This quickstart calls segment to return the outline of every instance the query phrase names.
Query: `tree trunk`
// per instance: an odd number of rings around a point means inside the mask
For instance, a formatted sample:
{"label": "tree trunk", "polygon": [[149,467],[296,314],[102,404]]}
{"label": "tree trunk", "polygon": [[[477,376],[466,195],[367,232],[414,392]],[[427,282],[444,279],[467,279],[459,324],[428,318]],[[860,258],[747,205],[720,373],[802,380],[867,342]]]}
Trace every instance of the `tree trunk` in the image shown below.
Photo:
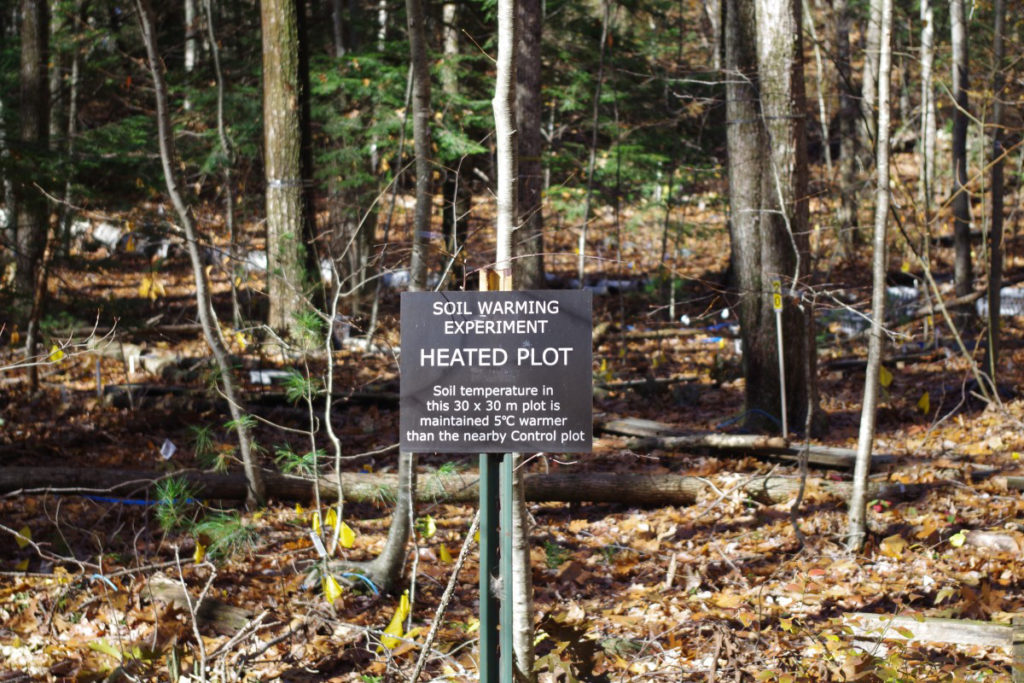
{"label": "tree trunk", "polygon": [[458,7],[457,3],[450,0],[446,0],[442,5],[442,41],[443,59],[440,71],[440,76],[442,91],[446,96],[452,96],[458,93],[458,83],[459,71],[458,67],[459,47],[459,31],[457,25]]}
{"label": "tree trunk", "polygon": [[342,0],[331,0],[332,39],[334,55],[337,59],[344,56],[346,51],[345,46],[343,27],[343,4]]}
{"label": "tree trunk", "polygon": [[265,497],[264,486],[256,455],[253,451],[248,420],[238,394],[231,364],[222,339],[218,321],[211,303],[209,288],[199,249],[199,238],[191,214],[180,193],[176,176],[176,155],[168,102],[167,90],[156,40],[152,11],[148,0],[136,0],[135,4],[147,55],[148,65],[153,82],[161,164],[168,193],[184,230],[195,283],[198,314],[206,341],[217,364],[222,389],[226,398],[239,441],[239,453],[245,472],[247,485],[246,500],[251,507],[261,503]]}
{"label": "tree trunk", "polygon": [[[49,115],[49,87],[47,75],[48,64],[49,16],[46,0],[22,0],[22,12],[20,108],[21,124],[22,157],[27,163],[22,166],[18,187],[21,191],[16,200],[17,218],[15,290],[29,301],[29,311],[25,342],[27,359],[35,357],[43,306],[46,302],[47,273],[46,246],[49,229],[48,207],[44,196],[34,184],[47,185],[45,164],[48,149]],[[38,388],[38,365],[32,363],[29,367],[29,379],[32,392]]]}
{"label": "tree trunk", "polygon": [[229,254],[232,265],[232,274],[229,278],[231,290],[232,314],[233,325],[237,328],[242,327],[242,317],[235,278],[233,274],[234,266],[240,257],[234,217],[233,169],[234,159],[233,150],[227,132],[224,108],[225,86],[220,57],[220,50],[216,38],[212,8],[212,0],[202,0],[206,19],[206,26],[213,62],[217,91],[217,126],[220,155],[219,163],[222,177],[224,197],[225,219],[229,242]]}
{"label": "tree trunk", "polygon": [[[955,291],[958,297],[969,294],[973,288],[973,279],[970,237],[970,193],[967,187],[967,142],[969,107],[968,89],[968,50],[967,27],[964,0],[950,0],[951,43],[953,62],[953,85],[952,92],[954,103],[952,138],[952,160],[953,172],[952,203],[954,222],[954,271]],[[957,325],[962,329],[972,322],[972,308],[960,307],[957,317]]]}
{"label": "tree trunk", "polygon": [[[59,217],[58,232],[61,243],[61,251],[65,254],[69,253],[71,240],[70,227],[73,214],[72,175],[75,164],[78,106],[78,96],[80,84],[81,63],[83,59],[82,48],[79,42],[79,35],[75,29],[82,17],[83,0],[74,0],[72,10],[72,19],[69,23],[73,32],[70,49],[70,71],[68,79],[65,128],[62,132],[66,137],[64,152],[68,169],[65,173],[64,182],[63,202],[58,213]],[[51,126],[53,121],[51,116]]]}
{"label": "tree trunk", "polygon": [[920,175],[919,198],[921,209],[922,241],[922,258],[926,264],[930,262],[930,252],[934,193],[936,138],[936,105],[933,81],[934,49],[934,11],[930,0],[921,0],[920,6],[921,32],[920,60],[921,64],[921,130],[918,143]]}
{"label": "tree trunk", "polygon": [[[19,295],[31,301],[44,250],[48,228],[47,208],[45,199],[33,183],[45,184],[43,166],[46,155],[49,128],[48,31],[49,14],[46,0],[21,0],[20,102],[20,139],[22,143],[22,161],[18,180],[15,184],[17,213],[16,244],[17,248],[15,288]],[[28,351],[30,358],[36,351],[30,347]]]}
{"label": "tree trunk", "polygon": [[833,7],[835,26],[835,39],[836,65],[839,95],[838,128],[836,132],[839,140],[839,181],[840,199],[836,219],[840,252],[845,256],[852,254],[857,235],[858,224],[857,209],[857,157],[859,153],[858,134],[859,109],[852,78],[849,11],[846,0],[834,0]]}
{"label": "tree trunk", "polygon": [[431,158],[431,132],[430,128],[431,108],[430,75],[426,44],[425,21],[422,0],[406,0],[408,29],[413,79],[412,102],[415,160],[416,196],[410,269],[410,291],[418,291],[426,288],[429,253],[429,238],[432,203],[431,178],[433,170]]}
{"label": "tree trunk", "polygon": [[[495,92],[492,102],[495,126],[497,180],[496,185],[496,234],[495,267],[501,289],[509,289],[512,281],[513,232],[516,228],[518,163],[516,108],[517,86],[516,62],[518,30],[516,0],[497,0],[497,37],[498,51],[495,80]],[[512,500],[503,500],[502,505],[511,505],[511,515],[502,514],[504,524],[511,520],[511,528],[501,530],[511,535],[512,555],[511,562],[502,561],[503,570],[502,581],[512,581],[512,609],[501,612],[512,615],[512,623],[502,623],[502,628],[511,628],[516,670],[524,680],[534,681],[534,639],[532,573],[530,566],[528,513],[525,507],[525,486],[521,455],[505,454],[512,464],[504,473],[512,476]],[[509,566],[512,574],[506,575]]]}
{"label": "tree trunk", "polygon": [[[399,466],[389,498],[396,501],[384,548],[374,560],[356,565],[342,563],[338,566],[343,569],[353,569],[368,576],[384,592],[396,592],[400,585],[407,556],[407,548],[412,529],[414,494],[418,490],[414,454],[402,451],[399,456]],[[346,501],[358,500],[353,497],[355,488],[344,484],[340,487],[345,492]],[[378,500],[382,495],[382,487],[377,487],[373,494]],[[324,499],[330,499],[332,495],[326,494],[321,486],[320,496]],[[336,484],[332,484],[333,497],[337,495],[339,488]]]}
{"label": "tree trunk", "polygon": [[[747,428],[756,431],[777,430],[780,424],[781,386],[779,373],[775,315],[771,293],[772,281],[779,280],[785,289],[797,294],[810,267],[807,228],[807,179],[802,117],[793,114],[804,111],[804,102],[800,32],[800,4],[791,0],[783,5],[765,0],[729,0],[726,13],[726,38],[728,146],[732,240],[731,269],[735,277],[742,339]],[[815,350],[803,307],[788,303],[782,313],[786,361],[786,399],[789,425],[804,425],[808,405],[817,402],[815,385],[808,386],[807,376],[815,377]]]}
{"label": "tree trunk", "polygon": [[593,190],[593,180],[599,135],[601,90],[603,85],[606,50],[610,19],[611,5],[612,0],[601,0],[602,18],[599,51],[599,59],[594,92],[591,116],[591,137],[588,157],[586,187],[582,222],[577,247],[577,266],[579,285],[581,289],[585,284],[585,272],[587,239],[591,209]]}
{"label": "tree trunk", "polygon": [[266,180],[268,324],[275,330],[288,332],[297,339],[300,333],[295,316],[304,309],[303,293],[305,288],[302,201],[300,100],[298,26],[296,0],[261,0],[263,88],[263,129],[265,176]]}
{"label": "tree trunk", "polygon": [[869,149],[875,143],[876,133],[876,109],[878,102],[878,82],[881,21],[880,8],[877,2],[870,2],[868,10],[868,17],[865,35],[865,50],[862,74],[861,120],[864,139]]}
{"label": "tree trunk", "polygon": [[513,267],[516,286],[522,289],[545,289],[543,219],[542,205],[543,171],[542,163],[543,141],[541,133],[543,100],[542,85],[541,43],[543,23],[543,6],[541,0],[518,0],[516,8],[519,25],[516,61],[516,119],[518,127],[518,160],[519,164],[518,207],[519,225],[513,239],[514,262]]}
{"label": "tree trunk", "polygon": [[872,274],[872,324],[869,339],[868,355],[852,493],[849,506],[847,549],[856,552],[863,546],[866,529],[867,490],[871,453],[875,432],[881,362],[883,350],[886,295],[886,236],[890,197],[889,148],[892,11],[892,0],[872,0],[872,15],[877,4],[881,18],[878,90],[878,106],[876,160],[876,199],[874,223]]}
{"label": "tree trunk", "polygon": [[991,244],[987,299],[988,303],[987,346],[983,370],[994,384],[998,376],[999,342],[1001,295],[1003,268],[1003,249],[1004,163],[1005,155],[1003,123],[1003,92],[1005,84],[1004,63],[1005,58],[1004,37],[1005,9],[1003,0],[993,0],[994,21],[993,38],[993,104],[992,117],[993,159],[991,169],[991,200],[990,204],[991,218]]}
{"label": "tree trunk", "polygon": [[184,44],[184,69],[186,73],[193,73],[198,62],[199,44],[198,15],[197,0],[184,0],[184,33],[185,37]]}
{"label": "tree trunk", "polygon": [[51,4],[49,11],[49,45],[53,46],[49,50],[48,78],[49,82],[49,124],[48,141],[52,152],[58,152],[59,141],[63,135],[66,127],[64,120],[65,110],[63,74],[66,68],[67,55],[61,47],[60,42],[62,33],[68,30],[68,22],[58,0],[50,0]]}

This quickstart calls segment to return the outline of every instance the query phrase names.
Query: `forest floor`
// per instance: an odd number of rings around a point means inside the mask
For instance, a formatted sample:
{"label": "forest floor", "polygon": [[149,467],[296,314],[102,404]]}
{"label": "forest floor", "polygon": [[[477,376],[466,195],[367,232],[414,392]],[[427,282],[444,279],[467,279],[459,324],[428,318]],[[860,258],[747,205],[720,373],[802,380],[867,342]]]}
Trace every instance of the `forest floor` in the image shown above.
{"label": "forest floor", "polygon": [[[792,461],[725,453],[630,450],[626,437],[596,432],[592,455],[532,457],[529,472],[591,472],[699,477],[704,486],[690,506],[532,503],[532,555],[541,681],[645,681],[1010,680],[1011,649],[974,644],[956,631],[947,643],[914,638],[914,622],[887,627],[884,641],[855,644],[850,613],[970,619],[1003,625],[1024,611],[1024,502],[1005,477],[1024,474],[1024,399],[1009,394],[998,406],[971,398],[969,365],[940,326],[938,342],[919,321],[896,326],[881,404],[874,452],[894,456],[872,479],[906,485],[914,497],[870,503],[868,543],[859,555],[845,552],[846,500],[827,484],[850,479],[849,469],[810,467],[807,492],[793,522],[790,499],[772,504],[755,500],[743,486],[759,476],[800,477]],[[361,582],[340,576],[341,594],[328,603],[324,582],[304,582],[318,556],[310,537],[313,500],[273,500],[259,511],[218,510],[212,502],[151,505],[152,501],[22,490],[0,497],[0,680],[167,680],[173,671],[192,672],[205,657],[208,680],[369,681],[407,680],[474,515],[473,506],[440,502],[418,506],[415,545],[406,580],[414,586],[410,633],[389,642],[383,633],[401,603],[398,595],[379,595]],[[7,327],[2,333],[0,463],[3,467],[122,468],[163,472],[220,466],[236,470],[226,412],[201,370],[158,376],[83,341],[94,322],[116,346],[171,358],[179,369],[208,355],[199,333],[170,326],[194,322],[190,280],[184,255],[174,253],[155,270],[144,257],[102,251],[76,252],[53,273],[46,359],[40,392],[30,393]],[[596,323],[615,324],[594,349],[596,391],[596,419],[640,418],[669,423],[685,433],[737,432],[741,419],[743,387],[728,304],[720,293],[727,262],[723,197],[707,190],[678,209],[666,259],[661,260],[662,214],[622,218],[603,213],[591,234]],[[339,404],[331,418],[344,443],[346,472],[387,473],[395,469],[398,291],[383,289],[377,351],[346,346],[335,351],[335,390],[364,397]],[[845,294],[820,298],[819,389],[828,431],[817,444],[851,448],[856,443],[863,376],[864,338],[838,335],[842,296],[861,307],[869,298],[865,262],[851,262],[840,271],[821,266],[819,280],[841,283]],[[422,680],[477,679],[478,571],[473,543]],[[301,403],[262,401],[256,411],[264,467],[273,470],[309,450],[309,417]],[[375,557],[390,523],[391,501],[346,503],[343,521],[354,533],[338,555],[355,561]],[[316,375],[323,369],[323,354],[302,360],[263,353],[256,333],[230,331],[232,350],[247,370],[289,368]],[[158,586],[176,583],[245,612],[233,624],[197,617],[191,604],[167,599]],[[1024,372],[1024,318],[1006,317],[1000,383],[1015,388]],[[553,229],[547,267],[565,283],[572,277],[574,231]],[[469,268],[485,266],[491,239],[486,205],[470,216]],[[419,457],[420,473],[475,470],[476,457],[436,454]],[[220,556],[197,557],[196,545],[230,537]],[[188,389],[142,395],[117,390],[126,384]],[[220,310],[228,312],[226,275],[213,270]],[[676,383],[614,387],[614,381],[677,378]],[[251,400],[283,392],[245,381]],[[674,310],[659,272],[679,282]],[[684,334],[640,339],[633,332],[686,329]],[[935,255],[940,274],[950,258],[940,247]],[[1008,269],[1019,268],[1011,241]],[[820,254],[834,246],[815,237]]]}

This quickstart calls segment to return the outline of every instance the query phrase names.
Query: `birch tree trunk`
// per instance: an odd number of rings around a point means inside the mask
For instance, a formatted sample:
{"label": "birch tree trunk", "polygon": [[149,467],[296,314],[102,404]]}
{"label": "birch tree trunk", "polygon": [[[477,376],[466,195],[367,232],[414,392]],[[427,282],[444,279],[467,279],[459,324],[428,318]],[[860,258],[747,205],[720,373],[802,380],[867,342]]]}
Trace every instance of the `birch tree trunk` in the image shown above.
{"label": "birch tree trunk", "polygon": [[922,237],[922,257],[928,264],[931,238],[931,226],[934,196],[936,136],[936,106],[933,81],[934,49],[934,11],[930,0],[920,0],[921,36],[920,57],[921,67],[921,130],[918,143],[920,176],[920,184],[919,199],[921,210],[923,232]]}
{"label": "birch tree trunk", "polygon": [[[516,93],[516,51],[517,47],[516,0],[498,0],[497,9],[498,54],[494,97],[492,101],[495,123],[497,186],[496,190],[497,210],[495,267],[500,282],[507,284],[511,280],[512,234],[516,227],[517,136],[515,115]],[[532,572],[530,566],[528,517],[525,505],[525,490],[521,454],[506,454],[505,458],[511,458],[514,473],[512,511],[512,577],[502,577],[513,582],[513,623],[502,627],[511,627],[516,666],[524,680],[533,680],[534,640],[532,589]]]}
{"label": "birch tree trunk", "polygon": [[458,80],[459,32],[457,26],[458,4],[450,0],[446,0],[442,6],[442,43],[443,59],[440,72],[442,91],[446,96],[457,94],[458,90]]}
{"label": "birch tree trunk", "polygon": [[875,141],[876,135],[876,107],[878,102],[879,55],[881,34],[881,9],[878,2],[871,1],[868,11],[868,20],[865,33],[865,51],[862,72],[862,96],[861,100],[862,112],[861,120],[864,132],[864,139],[869,149]]}
{"label": "birch tree trunk", "polygon": [[406,0],[407,17],[413,79],[412,101],[415,160],[415,187],[416,197],[410,270],[410,291],[417,291],[426,289],[430,225],[432,204],[431,179],[432,172],[430,119],[431,113],[430,75],[426,46],[425,23],[422,0]]}
{"label": "birch tree trunk", "polygon": [[602,19],[599,50],[599,60],[593,99],[591,127],[591,142],[588,156],[586,190],[585,194],[583,215],[577,247],[578,259],[577,268],[580,289],[585,286],[585,271],[588,224],[590,218],[593,189],[593,179],[596,160],[596,151],[599,137],[600,107],[601,94],[604,77],[604,69],[612,0],[602,0]]}
{"label": "birch tree trunk", "polygon": [[848,517],[847,549],[856,552],[862,548],[866,531],[866,516],[867,489],[871,452],[875,431],[881,361],[883,351],[886,292],[885,282],[886,268],[886,234],[890,199],[889,190],[889,149],[892,9],[892,0],[872,0],[881,18],[878,91],[878,106],[876,158],[876,200],[873,233],[872,285],[872,324],[869,336],[868,356],[852,493],[850,501]]}
{"label": "birch tree trunk", "polygon": [[153,82],[161,164],[168,193],[185,233],[186,243],[196,287],[196,299],[198,314],[206,341],[217,364],[220,383],[234,423],[239,442],[239,454],[242,461],[248,486],[247,504],[251,507],[261,503],[266,496],[262,477],[252,445],[249,422],[237,390],[229,356],[220,334],[219,324],[212,306],[209,288],[199,249],[199,240],[190,209],[186,204],[178,188],[176,173],[176,154],[168,103],[167,89],[157,44],[152,11],[148,0],[134,0],[147,55],[147,62]]}
{"label": "birch tree trunk", "polygon": [[184,28],[185,32],[184,51],[184,69],[186,73],[193,73],[198,61],[199,41],[197,0],[184,0]]}

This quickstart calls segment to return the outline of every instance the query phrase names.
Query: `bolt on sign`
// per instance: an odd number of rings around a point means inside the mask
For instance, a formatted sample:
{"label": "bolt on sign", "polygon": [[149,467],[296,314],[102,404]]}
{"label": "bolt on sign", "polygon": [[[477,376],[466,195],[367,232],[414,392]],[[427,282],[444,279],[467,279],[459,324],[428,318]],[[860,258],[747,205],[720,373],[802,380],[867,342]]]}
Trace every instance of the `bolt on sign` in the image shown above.
{"label": "bolt on sign", "polygon": [[592,294],[587,291],[473,291],[469,292],[410,292],[401,294],[400,423],[401,449],[414,452],[586,452],[592,450]]}

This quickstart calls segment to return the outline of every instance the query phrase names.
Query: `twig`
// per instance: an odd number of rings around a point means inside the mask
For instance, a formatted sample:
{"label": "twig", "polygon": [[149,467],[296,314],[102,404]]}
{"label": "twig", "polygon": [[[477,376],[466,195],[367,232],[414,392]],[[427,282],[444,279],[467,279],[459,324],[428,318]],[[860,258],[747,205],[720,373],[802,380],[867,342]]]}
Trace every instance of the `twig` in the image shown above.
{"label": "twig", "polygon": [[440,626],[442,618],[451,600],[459,574],[465,562],[476,532],[479,527],[480,515],[479,509],[474,516],[445,590],[437,607],[431,627],[424,642],[414,670],[410,679],[411,683],[416,683],[425,665],[427,657]]}

